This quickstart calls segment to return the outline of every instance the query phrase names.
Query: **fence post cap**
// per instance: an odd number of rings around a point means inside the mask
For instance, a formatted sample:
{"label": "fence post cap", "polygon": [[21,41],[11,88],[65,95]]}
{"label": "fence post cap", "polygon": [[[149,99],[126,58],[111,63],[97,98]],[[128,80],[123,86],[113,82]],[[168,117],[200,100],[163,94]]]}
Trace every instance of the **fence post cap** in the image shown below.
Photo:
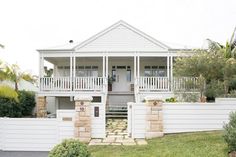
{"label": "fence post cap", "polygon": [[143,99],[145,99],[145,101],[162,101],[162,98],[159,96],[147,96]]}
{"label": "fence post cap", "polygon": [[93,97],[92,96],[84,95],[78,95],[74,97],[74,101],[92,101],[93,99]]}

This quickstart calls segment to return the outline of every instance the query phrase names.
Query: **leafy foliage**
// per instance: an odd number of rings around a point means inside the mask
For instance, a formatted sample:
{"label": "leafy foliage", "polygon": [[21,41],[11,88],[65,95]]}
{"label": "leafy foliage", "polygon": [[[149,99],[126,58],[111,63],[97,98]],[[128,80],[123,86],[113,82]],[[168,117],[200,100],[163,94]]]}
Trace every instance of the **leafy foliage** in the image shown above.
{"label": "leafy foliage", "polygon": [[14,99],[16,101],[18,101],[18,94],[15,90],[10,87],[6,85],[0,85],[0,97]]}
{"label": "leafy foliage", "polygon": [[19,104],[22,112],[22,116],[28,116],[32,114],[32,110],[33,110],[36,104],[35,99],[35,94],[34,92],[26,91],[20,91],[18,92],[19,96]]}
{"label": "leafy foliage", "polygon": [[66,139],[68,140],[64,140],[62,143],[57,145],[50,151],[49,156],[50,157],[90,157],[90,154],[88,150],[86,145],[82,143],[75,139]]}
{"label": "leafy foliage", "polygon": [[177,99],[175,97],[173,97],[165,99],[166,102],[174,102],[172,103],[177,102]]}
{"label": "leafy foliage", "polygon": [[9,64],[3,63],[1,62],[0,79],[1,80],[9,80],[13,82],[14,82],[15,86],[15,91],[18,91],[18,86],[19,82],[23,79],[32,83],[35,83],[37,79],[37,78],[28,73],[24,72],[22,72],[17,64],[7,65]]}
{"label": "leafy foliage", "polygon": [[15,99],[11,98],[0,97],[0,117],[21,117],[22,115],[21,108],[18,102],[15,101]]}
{"label": "leafy foliage", "polygon": [[[9,97],[9,94],[5,93],[8,96],[0,95],[0,117],[15,117],[30,116],[32,115],[32,111],[35,106],[35,96],[33,92],[23,91],[18,91],[18,93],[16,93],[17,92],[15,90],[11,89],[11,92],[15,92],[17,95],[18,96],[17,99],[13,97]],[[4,91],[6,91],[5,89]]]}
{"label": "leafy foliage", "polygon": [[229,119],[229,123],[224,125],[225,132],[224,136],[223,136],[228,146],[229,151],[232,152],[232,151],[236,151],[236,112],[232,112],[230,115]]}

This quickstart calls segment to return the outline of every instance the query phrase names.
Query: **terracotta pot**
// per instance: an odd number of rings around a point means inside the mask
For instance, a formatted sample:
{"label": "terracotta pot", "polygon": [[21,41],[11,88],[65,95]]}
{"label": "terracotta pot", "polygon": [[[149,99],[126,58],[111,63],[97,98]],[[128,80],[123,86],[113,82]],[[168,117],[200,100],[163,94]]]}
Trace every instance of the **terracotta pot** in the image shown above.
{"label": "terracotta pot", "polygon": [[200,102],[206,102],[206,97],[204,96],[202,97],[200,97]]}
{"label": "terracotta pot", "polygon": [[236,157],[236,151],[233,151],[229,153],[229,157]]}
{"label": "terracotta pot", "polygon": [[112,91],[112,84],[108,84],[108,91]]}

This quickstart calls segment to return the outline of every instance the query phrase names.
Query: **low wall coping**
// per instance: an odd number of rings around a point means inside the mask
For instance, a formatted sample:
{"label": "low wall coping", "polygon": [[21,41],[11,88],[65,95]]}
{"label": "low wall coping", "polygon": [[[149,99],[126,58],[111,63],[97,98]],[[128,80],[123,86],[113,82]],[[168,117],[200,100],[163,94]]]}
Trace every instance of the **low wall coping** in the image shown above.
{"label": "low wall coping", "polygon": [[92,96],[84,95],[78,95],[74,97],[74,100],[77,101],[92,101],[93,99],[93,97]]}
{"label": "low wall coping", "polygon": [[162,101],[162,99],[160,97],[156,96],[146,96],[144,99],[147,101],[153,101],[151,100],[155,101],[154,100]]}

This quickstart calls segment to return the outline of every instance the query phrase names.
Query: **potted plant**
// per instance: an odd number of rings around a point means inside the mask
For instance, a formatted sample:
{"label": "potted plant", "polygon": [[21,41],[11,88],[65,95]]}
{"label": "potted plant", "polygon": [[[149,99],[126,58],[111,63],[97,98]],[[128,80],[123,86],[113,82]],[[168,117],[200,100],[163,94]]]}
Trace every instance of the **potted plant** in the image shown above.
{"label": "potted plant", "polygon": [[236,157],[236,112],[231,112],[233,113],[230,113],[229,119],[229,123],[224,125],[224,138],[228,146],[229,152],[229,157]]}
{"label": "potted plant", "polygon": [[108,91],[112,91],[112,87],[113,79],[112,77],[108,76]]}

